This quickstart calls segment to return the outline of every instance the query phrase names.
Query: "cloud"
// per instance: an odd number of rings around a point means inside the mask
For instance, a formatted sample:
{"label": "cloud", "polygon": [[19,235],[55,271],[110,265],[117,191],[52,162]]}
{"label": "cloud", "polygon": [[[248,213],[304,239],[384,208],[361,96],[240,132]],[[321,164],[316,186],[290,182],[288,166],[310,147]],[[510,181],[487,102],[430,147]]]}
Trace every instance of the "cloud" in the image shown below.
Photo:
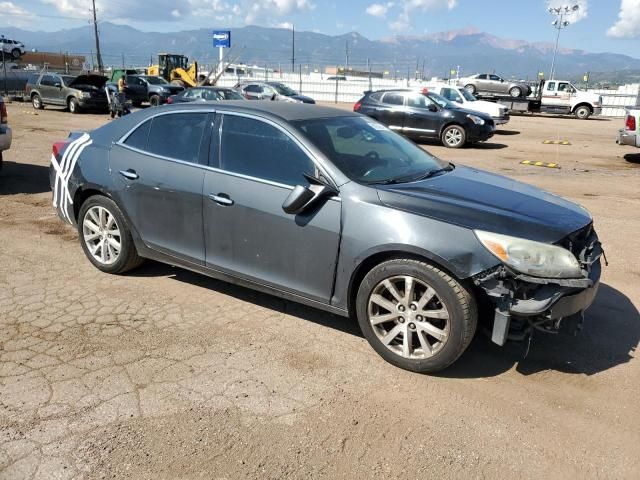
{"label": "cloud", "polygon": [[547,8],[558,8],[563,7],[569,5],[578,5],[579,9],[570,13],[566,18],[572,23],[576,23],[588,17],[588,0],[547,0]]}
{"label": "cloud", "polygon": [[384,4],[374,3],[368,6],[365,11],[369,15],[382,18],[386,16],[388,9],[394,6],[393,2],[388,2],[390,3]]}
{"label": "cloud", "polygon": [[2,1],[4,2],[0,2],[0,11],[8,15],[23,16],[28,15],[28,11],[20,7],[19,7],[12,2],[6,1]]}
{"label": "cloud", "polygon": [[640,0],[622,0],[621,3],[618,21],[607,30],[607,35],[611,37],[622,38],[631,38],[640,37]]}
{"label": "cloud", "polygon": [[458,2],[457,0],[404,0],[397,3],[397,7],[401,7],[401,11],[396,20],[390,23],[390,28],[397,31],[406,30],[412,26],[411,21],[411,17],[417,10],[418,12],[445,8],[448,10],[452,10],[457,6]]}
{"label": "cloud", "polygon": [[275,26],[278,28],[287,29],[291,30],[293,28],[293,24],[290,22],[280,22],[275,24]]}

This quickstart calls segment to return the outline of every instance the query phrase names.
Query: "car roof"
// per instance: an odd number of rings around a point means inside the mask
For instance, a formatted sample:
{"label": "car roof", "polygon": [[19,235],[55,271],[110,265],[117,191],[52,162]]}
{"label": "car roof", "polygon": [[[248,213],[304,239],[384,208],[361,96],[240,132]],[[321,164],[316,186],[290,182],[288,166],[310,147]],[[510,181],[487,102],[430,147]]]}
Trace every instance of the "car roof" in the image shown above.
{"label": "car roof", "polygon": [[216,101],[185,105],[172,105],[160,107],[156,107],[148,110],[159,111],[156,109],[199,109],[208,104],[215,106],[215,110],[220,112],[229,111],[260,114],[285,121],[303,120],[332,117],[351,116],[357,116],[359,115],[351,111],[329,107],[307,104],[287,102],[269,101],[226,101],[222,102]]}

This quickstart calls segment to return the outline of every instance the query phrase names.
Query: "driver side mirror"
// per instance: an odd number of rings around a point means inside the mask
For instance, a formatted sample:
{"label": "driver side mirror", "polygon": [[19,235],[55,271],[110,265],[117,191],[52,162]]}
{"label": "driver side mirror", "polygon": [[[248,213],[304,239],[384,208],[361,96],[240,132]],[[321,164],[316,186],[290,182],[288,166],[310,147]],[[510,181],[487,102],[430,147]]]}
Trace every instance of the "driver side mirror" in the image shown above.
{"label": "driver side mirror", "polygon": [[434,104],[432,103],[428,105],[428,110],[431,112],[437,112],[438,110],[437,106]]}
{"label": "driver side mirror", "polygon": [[305,178],[310,182],[310,186],[297,185],[286,198],[282,206],[284,213],[296,215],[301,213],[313,206],[319,200],[328,196],[337,194],[338,192],[335,188],[316,178],[305,174]]}

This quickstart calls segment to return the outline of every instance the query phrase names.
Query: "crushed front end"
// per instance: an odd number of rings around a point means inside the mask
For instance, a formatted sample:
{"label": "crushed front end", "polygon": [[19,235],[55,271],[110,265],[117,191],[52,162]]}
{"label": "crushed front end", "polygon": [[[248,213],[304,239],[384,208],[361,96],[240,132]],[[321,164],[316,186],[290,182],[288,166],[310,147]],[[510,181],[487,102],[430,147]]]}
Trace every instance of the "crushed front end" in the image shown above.
{"label": "crushed front end", "polygon": [[570,251],[577,259],[583,274],[583,278],[542,278],[522,274],[505,265],[501,265],[474,277],[475,284],[493,308],[493,325],[490,329],[492,341],[503,346],[507,339],[516,340],[523,340],[535,329],[550,333],[559,333],[576,334],[582,328],[584,312],[592,303],[597,293],[601,272],[601,258],[604,252],[591,223],[585,227],[569,235],[555,244]]}

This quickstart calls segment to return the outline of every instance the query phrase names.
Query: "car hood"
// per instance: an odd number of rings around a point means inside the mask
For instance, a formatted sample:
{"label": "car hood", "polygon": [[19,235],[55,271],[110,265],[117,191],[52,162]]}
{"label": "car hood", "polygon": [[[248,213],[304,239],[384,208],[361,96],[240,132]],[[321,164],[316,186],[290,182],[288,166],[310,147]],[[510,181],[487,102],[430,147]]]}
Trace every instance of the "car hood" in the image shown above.
{"label": "car hood", "polygon": [[99,75],[79,75],[69,83],[68,87],[72,88],[76,88],[79,86],[92,86],[98,88],[103,88],[107,82],[107,77]]}
{"label": "car hood", "polygon": [[385,205],[472,229],[484,230],[542,242],[554,243],[590,223],[592,219],[588,211],[576,204],[532,186],[501,176],[466,167],[457,167],[452,171],[426,180],[410,183],[377,187],[380,200]]}
{"label": "car hood", "polygon": [[301,101],[304,103],[315,103],[315,101],[310,97],[304,95],[298,94],[297,95],[293,95],[291,98]]}
{"label": "car hood", "polygon": [[466,108],[455,102],[452,102],[452,106],[444,108],[445,112],[447,110],[460,112],[467,115],[471,114],[482,118],[486,121],[492,120],[492,117],[488,113],[477,110],[473,110],[469,108]]}

